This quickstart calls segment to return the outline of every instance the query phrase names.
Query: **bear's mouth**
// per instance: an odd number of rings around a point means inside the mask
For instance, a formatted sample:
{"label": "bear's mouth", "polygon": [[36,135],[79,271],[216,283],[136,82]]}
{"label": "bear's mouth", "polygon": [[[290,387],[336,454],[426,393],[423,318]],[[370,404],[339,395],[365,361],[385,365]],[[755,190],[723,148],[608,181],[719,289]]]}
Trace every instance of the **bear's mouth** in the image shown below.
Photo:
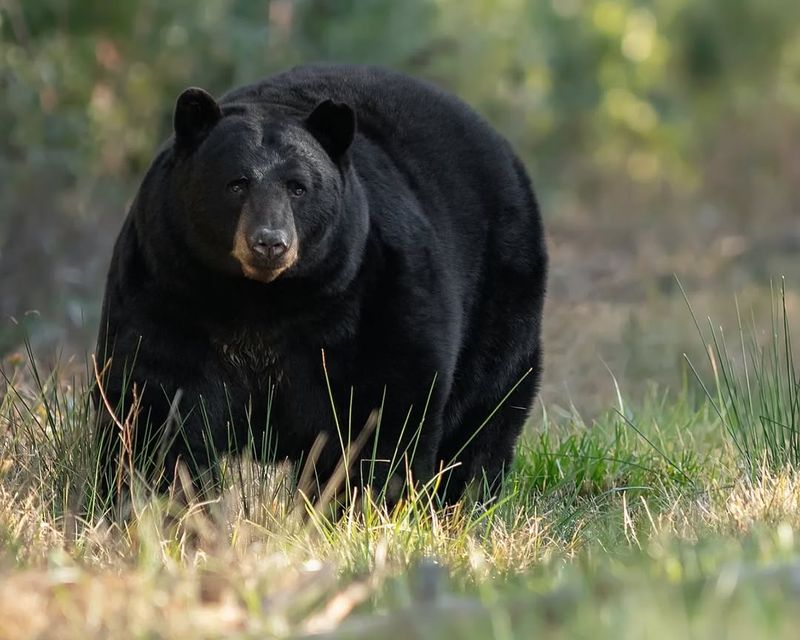
{"label": "bear's mouth", "polygon": [[294,265],[297,260],[297,253],[296,246],[292,246],[287,253],[278,260],[270,260],[248,252],[248,255],[242,256],[235,251],[232,254],[239,264],[242,273],[246,278],[265,283],[271,282],[275,280]]}

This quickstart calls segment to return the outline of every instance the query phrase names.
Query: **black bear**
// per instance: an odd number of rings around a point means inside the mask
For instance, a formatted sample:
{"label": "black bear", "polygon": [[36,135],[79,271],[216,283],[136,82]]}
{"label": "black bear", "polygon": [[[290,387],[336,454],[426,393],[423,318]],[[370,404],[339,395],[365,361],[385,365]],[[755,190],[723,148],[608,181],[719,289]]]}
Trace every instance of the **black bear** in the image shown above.
{"label": "black bear", "polygon": [[[234,90],[217,101],[203,89],[189,88],[178,97],[174,113],[174,135],[163,145],[144,178],[118,237],[109,271],[97,348],[98,382],[95,399],[110,481],[125,454],[142,469],[161,451],[161,483],[169,485],[181,460],[195,479],[214,469],[214,452],[237,453],[248,447],[262,458],[302,461],[322,433],[328,436],[313,461],[317,479],[324,484],[342,459],[342,449],[372,422],[349,474],[377,486],[438,481],[437,492],[446,503],[455,502],[474,479],[491,495],[496,494],[536,392],[541,366],[540,330],[548,260],[541,218],[528,176],[506,140],[463,102],[433,85],[396,72],[368,66],[307,65]],[[126,452],[117,440],[123,419],[133,425]]]}

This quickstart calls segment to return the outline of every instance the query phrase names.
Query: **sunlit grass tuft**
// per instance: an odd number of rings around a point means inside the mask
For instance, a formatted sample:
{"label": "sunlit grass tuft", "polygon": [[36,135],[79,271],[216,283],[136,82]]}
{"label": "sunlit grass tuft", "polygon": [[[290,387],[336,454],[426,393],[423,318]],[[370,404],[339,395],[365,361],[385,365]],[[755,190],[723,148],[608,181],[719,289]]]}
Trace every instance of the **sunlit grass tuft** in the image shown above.
{"label": "sunlit grass tuft", "polygon": [[773,290],[770,328],[766,331],[759,330],[754,318],[746,324],[737,305],[737,334],[734,341],[727,339],[723,329],[717,326],[708,318],[708,331],[704,333],[689,303],[689,307],[701,338],[707,346],[708,361],[713,375],[713,384],[707,384],[690,363],[712,406],[719,417],[739,455],[740,463],[751,478],[757,478],[763,470],[779,472],[786,468],[800,469],[800,388],[794,355],[786,295],[786,283],[782,279],[779,292]]}

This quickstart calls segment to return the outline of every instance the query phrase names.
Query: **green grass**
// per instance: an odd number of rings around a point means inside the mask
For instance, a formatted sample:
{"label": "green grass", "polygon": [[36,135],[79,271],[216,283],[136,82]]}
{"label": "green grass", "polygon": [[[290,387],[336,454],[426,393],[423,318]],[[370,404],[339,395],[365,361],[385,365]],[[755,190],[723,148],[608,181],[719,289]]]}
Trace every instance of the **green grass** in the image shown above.
{"label": "green grass", "polygon": [[786,295],[786,283],[782,279],[779,292],[773,289],[770,328],[760,332],[753,318],[747,325],[743,320],[737,304],[737,334],[733,341],[727,340],[723,328],[715,326],[709,317],[707,331],[703,331],[693,311],[691,311],[701,338],[709,347],[707,352],[714,379],[713,387],[701,382],[711,405],[719,417],[739,455],[741,463],[752,478],[767,470],[775,472],[788,466],[797,469],[800,462],[800,383],[794,357]]}
{"label": "green grass", "polygon": [[800,574],[800,476],[795,472],[798,452],[796,437],[797,388],[786,307],[779,300],[769,334],[742,328],[737,343],[747,358],[734,358],[716,328],[709,334],[709,374],[694,366],[699,380],[671,393],[653,388],[634,404],[618,389],[610,410],[588,422],[576,412],[540,412],[532,418],[501,498],[483,509],[463,503],[447,511],[438,510],[424,494],[413,495],[390,514],[380,502],[367,499],[348,505],[336,522],[315,512],[293,492],[292,469],[264,467],[242,459],[222,461],[223,494],[209,504],[181,508],[141,490],[134,492],[133,517],[121,521],[101,514],[93,497],[97,464],[89,429],[93,419],[82,369],[68,362],[45,375],[28,353],[4,362],[0,404],[0,638],[205,637],[477,638],[584,637],[588,638],[795,637],[799,619],[794,602]]}

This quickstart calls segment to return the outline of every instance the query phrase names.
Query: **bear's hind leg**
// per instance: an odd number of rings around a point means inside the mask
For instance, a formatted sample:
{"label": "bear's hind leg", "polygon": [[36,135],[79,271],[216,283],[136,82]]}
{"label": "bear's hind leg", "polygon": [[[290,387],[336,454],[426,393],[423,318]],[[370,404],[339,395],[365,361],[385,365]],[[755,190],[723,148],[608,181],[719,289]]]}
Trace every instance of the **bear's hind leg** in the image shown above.
{"label": "bear's hind leg", "polygon": [[439,490],[440,497],[445,504],[454,504],[467,493],[481,502],[489,502],[500,494],[505,476],[510,469],[517,441],[527,419],[538,382],[536,372],[532,371],[526,375],[523,371],[509,387],[517,385],[513,392],[504,399],[505,393],[471,408],[465,412],[454,434],[444,440],[439,450],[439,457],[441,468],[454,467],[444,473]]}

